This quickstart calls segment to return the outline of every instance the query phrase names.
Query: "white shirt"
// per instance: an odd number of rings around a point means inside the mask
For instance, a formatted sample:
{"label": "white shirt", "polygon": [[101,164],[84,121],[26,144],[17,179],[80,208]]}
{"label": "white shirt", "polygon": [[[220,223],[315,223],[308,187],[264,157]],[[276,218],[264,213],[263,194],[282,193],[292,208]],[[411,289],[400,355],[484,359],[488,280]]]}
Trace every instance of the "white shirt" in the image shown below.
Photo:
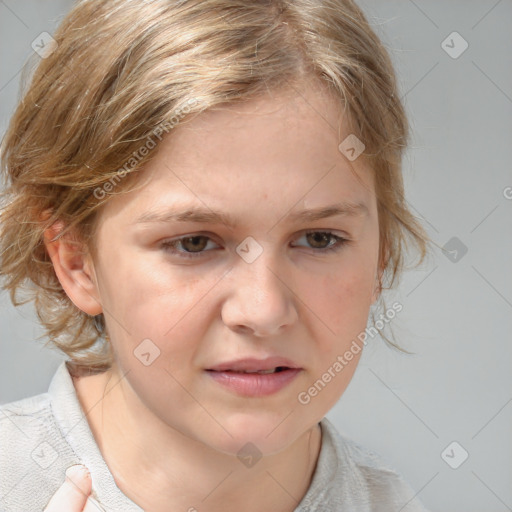
{"label": "white shirt", "polygon": [[[93,495],[106,512],[139,512],[143,510],[120,491],[99,450],[82,409],[66,364],[61,362],[46,393],[0,406],[0,510],[7,512],[27,512],[42,511],[64,480],[66,468],[79,462],[89,469],[92,479]],[[427,512],[415,496],[414,492],[397,473],[384,465],[381,459],[339,433],[328,419],[324,418],[320,423],[322,431],[321,450],[309,489],[294,512]]]}

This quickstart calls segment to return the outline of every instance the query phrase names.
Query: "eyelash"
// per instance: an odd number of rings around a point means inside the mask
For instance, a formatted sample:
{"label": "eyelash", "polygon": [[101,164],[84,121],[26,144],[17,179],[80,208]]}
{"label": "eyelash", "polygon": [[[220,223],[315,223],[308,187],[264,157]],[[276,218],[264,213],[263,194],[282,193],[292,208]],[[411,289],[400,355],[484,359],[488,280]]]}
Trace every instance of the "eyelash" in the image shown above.
{"label": "eyelash", "polygon": [[[195,235],[189,235],[176,239],[162,242],[161,246],[164,250],[173,254],[178,254],[180,257],[190,259],[200,258],[206,252],[210,252],[205,250],[196,253],[178,250],[174,247],[184,240],[194,238],[202,237],[211,240],[211,238],[205,235],[197,234]],[[339,236],[329,231],[309,231],[302,234],[302,236],[306,236],[310,234],[320,234],[329,235],[330,238],[335,240],[335,243],[325,248],[310,248],[315,252],[328,253],[340,251],[344,246],[349,244],[350,240]]]}

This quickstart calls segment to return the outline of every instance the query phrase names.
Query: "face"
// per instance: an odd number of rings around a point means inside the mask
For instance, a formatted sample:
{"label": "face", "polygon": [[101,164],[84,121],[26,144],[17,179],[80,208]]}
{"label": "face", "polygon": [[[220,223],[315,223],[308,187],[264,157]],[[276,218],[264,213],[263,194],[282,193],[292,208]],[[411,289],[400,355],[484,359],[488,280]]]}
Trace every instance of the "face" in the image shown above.
{"label": "face", "polygon": [[[347,135],[336,101],[314,87],[306,87],[300,96],[282,92],[255,101],[203,113],[189,122],[177,126],[161,144],[154,159],[145,168],[137,189],[111,198],[102,212],[96,239],[98,256],[93,263],[93,278],[116,356],[115,370],[126,375],[124,386],[147,410],[175,431],[225,453],[235,453],[249,441],[269,455],[285,448],[324,417],[346,389],[360,357],[360,351],[339,370],[339,360],[365,328],[375,292],[379,242],[377,207],[371,170],[364,167],[360,158],[351,164],[337,148]],[[265,360],[270,357],[284,358],[270,361],[270,365],[298,368],[268,376],[210,371],[224,363],[233,370],[241,359]],[[345,209],[340,214],[313,218],[299,213],[335,205]],[[213,211],[230,219],[217,219]],[[346,210],[346,204],[363,206]],[[317,381],[316,392],[307,392]]]}

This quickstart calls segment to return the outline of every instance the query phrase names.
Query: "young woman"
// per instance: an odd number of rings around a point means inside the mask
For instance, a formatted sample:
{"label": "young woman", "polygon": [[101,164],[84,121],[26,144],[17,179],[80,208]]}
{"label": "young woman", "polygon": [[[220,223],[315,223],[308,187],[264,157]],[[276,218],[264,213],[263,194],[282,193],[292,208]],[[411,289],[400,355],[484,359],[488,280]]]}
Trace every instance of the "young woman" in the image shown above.
{"label": "young woman", "polygon": [[424,511],[412,488],[380,459],[339,434],[325,416],[347,388],[361,355],[370,308],[402,272],[407,239],[415,243],[423,260],[429,240],[405,205],[400,161],[409,135],[389,56],[358,7],[351,0],[258,0],[251,2],[220,0],[86,0],[78,2],[61,24],[9,126],[2,148],[7,197],[1,213],[1,274],[15,304],[21,287],[30,293],[51,343],[67,354],[47,393],[2,406],[0,499],[4,510],[232,511]]}

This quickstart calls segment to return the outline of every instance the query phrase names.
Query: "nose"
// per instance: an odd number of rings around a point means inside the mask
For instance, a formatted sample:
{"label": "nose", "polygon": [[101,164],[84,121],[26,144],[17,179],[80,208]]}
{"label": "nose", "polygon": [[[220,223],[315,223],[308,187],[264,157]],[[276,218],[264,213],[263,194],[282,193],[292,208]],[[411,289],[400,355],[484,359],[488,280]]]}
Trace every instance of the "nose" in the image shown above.
{"label": "nose", "polygon": [[273,259],[265,256],[265,250],[254,262],[248,263],[242,259],[235,265],[228,278],[230,292],[222,307],[222,319],[225,325],[234,331],[241,334],[249,334],[259,337],[270,337],[280,333],[288,326],[292,325],[298,318],[295,295],[292,289],[290,273],[283,271],[283,265],[278,267]]}

